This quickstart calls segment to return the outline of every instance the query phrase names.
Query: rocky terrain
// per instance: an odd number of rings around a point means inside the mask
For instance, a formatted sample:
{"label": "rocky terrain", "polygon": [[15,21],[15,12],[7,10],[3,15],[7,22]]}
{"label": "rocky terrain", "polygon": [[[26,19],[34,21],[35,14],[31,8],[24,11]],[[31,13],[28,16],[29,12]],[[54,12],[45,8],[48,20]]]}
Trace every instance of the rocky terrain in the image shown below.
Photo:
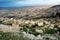
{"label": "rocky terrain", "polygon": [[0,40],[60,40],[60,5],[56,5],[54,6],[45,6],[31,7],[21,8],[13,9],[8,10],[10,9],[1,9],[0,12]]}
{"label": "rocky terrain", "polygon": [[56,16],[57,12],[60,12],[58,11],[59,9],[59,5],[58,7],[46,6],[39,6],[37,7],[30,7],[22,8],[10,9],[11,10],[7,9],[1,9],[0,12],[0,17],[15,18],[19,19],[23,18],[21,19],[30,19],[43,17],[47,17],[48,15],[48,17],[52,16]]}

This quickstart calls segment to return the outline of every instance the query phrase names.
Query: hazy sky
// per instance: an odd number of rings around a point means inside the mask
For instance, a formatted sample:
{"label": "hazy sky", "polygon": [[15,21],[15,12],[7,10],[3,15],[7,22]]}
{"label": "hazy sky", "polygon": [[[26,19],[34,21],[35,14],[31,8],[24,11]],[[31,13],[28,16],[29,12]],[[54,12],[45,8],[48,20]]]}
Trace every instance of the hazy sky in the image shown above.
{"label": "hazy sky", "polygon": [[60,4],[60,0],[0,0],[0,7],[18,7],[25,6],[29,6],[42,5],[53,5]]}

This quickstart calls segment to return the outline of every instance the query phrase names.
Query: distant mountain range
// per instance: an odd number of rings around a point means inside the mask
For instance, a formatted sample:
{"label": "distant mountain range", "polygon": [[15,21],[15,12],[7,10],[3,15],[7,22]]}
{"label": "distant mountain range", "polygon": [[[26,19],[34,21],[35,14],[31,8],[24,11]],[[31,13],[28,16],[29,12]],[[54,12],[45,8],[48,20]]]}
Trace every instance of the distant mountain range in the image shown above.
{"label": "distant mountain range", "polygon": [[43,17],[55,17],[60,15],[60,5],[56,5],[52,6],[48,5],[46,6],[38,6],[26,7],[3,7],[5,8],[1,7],[0,8],[0,17],[6,17],[11,18],[15,18],[22,19],[20,18],[27,19],[37,18],[40,17],[38,18]]}
{"label": "distant mountain range", "polygon": [[12,10],[13,9],[24,8],[34,7],[38,7],[36,6],[23,6],[19,7],[0,7],[0,11],[2,9]]}

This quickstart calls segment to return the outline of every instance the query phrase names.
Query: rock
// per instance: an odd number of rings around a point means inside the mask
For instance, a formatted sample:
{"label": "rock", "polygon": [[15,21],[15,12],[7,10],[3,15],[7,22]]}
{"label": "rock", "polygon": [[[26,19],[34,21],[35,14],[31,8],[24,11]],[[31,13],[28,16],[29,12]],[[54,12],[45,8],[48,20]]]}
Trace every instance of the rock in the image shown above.
{"label": "rock", "polygon": [[60,25],[58,25],[58,28],[60,28]]}
{"label": "rock", "polygon": [[49,23],[51,22],[45,21],[43,22],[47,25],[51,24]]}
{"label": "rock", "polygon": [[24,22],[26,23],[24,24],[29,24],[31,22],[28,20]]}
{"label": "rock", "polygon": [[11,26],[1,24],[0,26],[0,30],[4,32],[15,32],[19,31],[20,27],[19,29],[19,26],[14,24],[15,25]]}
{"label": "rock", "polygon": [[55,24],[51,24],[49,28],[50,29],[54,29]]}
{"label": "rock", "polygon": [[51,25],[44,25],[45,28],[47,28]]}
{"label": "rock", "polygon": [[32,39],[32,40],[36,38],[35,37],[33,34],[27,34],[27,38]]}
{"label": "rock", "polygon": [[39,35],[34,39],[38,40],[42,40],[44,38],[40,35]]}
{"label": "rock", "polygon": [[43,30],[40,30],[36,29],[35,31],[38,33],[43,33]]}
{"label": "rock", "polygon": [[35,37],[33,34],[28,34],[30,33],[23,32],[24,36],[24,37],[28,38],[32,40],[36,38]]}
{"label": "rock", "polygon": [[36,23],[36,22],[31,20],[30,23],[31,25],[35,25]]}
{"label": "rock", "polygon": [[37,22],[38,26],[43,26],[45,24],[42,22],[38,22],[38,24]]}
{"label": "rock", "polygon": [[0,25],[0,31],[6,32],[10,32],[10,26],[5,25],[1,24]]}

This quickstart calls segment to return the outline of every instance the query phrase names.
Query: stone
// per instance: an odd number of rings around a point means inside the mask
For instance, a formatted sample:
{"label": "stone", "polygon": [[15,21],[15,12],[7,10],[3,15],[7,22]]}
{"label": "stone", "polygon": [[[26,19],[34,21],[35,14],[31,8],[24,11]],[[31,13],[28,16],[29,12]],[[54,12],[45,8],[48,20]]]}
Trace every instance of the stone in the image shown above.
{"label": "stone", "polygon": [[43,22],[39,22],[38,24],[37,22],[38,26],[43,26],[44,25]]}
{"label": "stone", "polygon": [[43,33],[43,30],[40,30],[36,29],[36,32],[41,33]]}
{"label": "stone", "polygon": [[46,21],[43,22],[47,25],[51,23],[47,21]]}

